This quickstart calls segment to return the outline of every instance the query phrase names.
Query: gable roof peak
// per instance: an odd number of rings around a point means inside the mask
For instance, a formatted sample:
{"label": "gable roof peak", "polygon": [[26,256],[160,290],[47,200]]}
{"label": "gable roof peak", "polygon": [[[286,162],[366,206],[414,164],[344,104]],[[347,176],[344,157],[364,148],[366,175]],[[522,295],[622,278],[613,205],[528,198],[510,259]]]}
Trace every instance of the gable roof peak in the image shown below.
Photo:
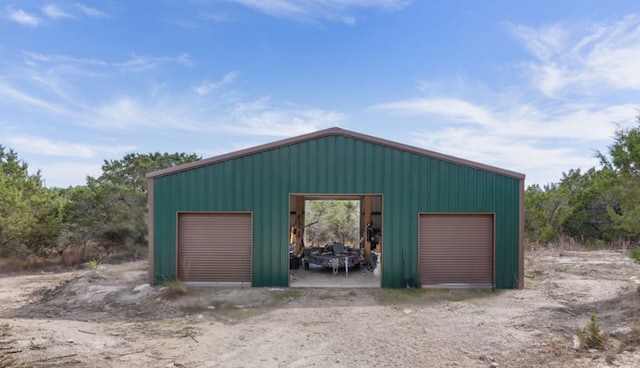
{"label": "gable roof peak", "polygon": [[217,156],[204,159],[149,173],[145,176],[148,178],[154,178],[213,164],[220,162],[262,152],[281,147],[328,136],[343,136],[395,149],[441,160],[453,163],[499,174],[519,179],[524,180],[525,175],[520,173],[455,157],[400,143],[344,129],[336,126],[313,132],[268,143]]}

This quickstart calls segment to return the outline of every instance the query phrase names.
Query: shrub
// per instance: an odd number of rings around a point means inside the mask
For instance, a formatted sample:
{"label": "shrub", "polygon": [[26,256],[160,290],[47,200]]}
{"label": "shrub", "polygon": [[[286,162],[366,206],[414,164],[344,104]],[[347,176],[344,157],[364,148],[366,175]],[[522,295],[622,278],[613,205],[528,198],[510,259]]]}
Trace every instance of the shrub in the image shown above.
{"label": "shrub", "polygon": [[99,260],[98,260],[94,258],[88,261],[88,268],[93,270],[97,268],[99,264]]}
{"label": "shrub", "polygon": [[636,246],[630,250],[629,257],[635,261],[636,263],[640,263],[640,246]]}
{"label": "shrub", "polygon": [[587,349],[597,349],[604,350],[607,346],[606,336],[604,334],[601,330],[596,318],[595,314],[592,314],[590,320],[590,321],[584,329],[578,328],[577,333],[579,339],[582,346],[583,346]]}

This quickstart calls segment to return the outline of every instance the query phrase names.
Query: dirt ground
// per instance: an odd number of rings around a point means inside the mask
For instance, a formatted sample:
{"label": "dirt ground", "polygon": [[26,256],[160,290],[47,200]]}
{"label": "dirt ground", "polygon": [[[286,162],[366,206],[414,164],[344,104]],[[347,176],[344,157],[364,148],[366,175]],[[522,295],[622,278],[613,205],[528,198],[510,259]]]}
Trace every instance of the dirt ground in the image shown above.
{"label": "dirt ground", "polygon": [[[44,272],[3,275],[0,284],[0,366],[56,367],[448,367],[640,367],[640,267],[624,255],[614,252],[576,252],[544,250],[526,253],[525,290],[439,290],[333,289],[205,288],[187,287],[185,292],[180,285],[153,287],[146,285],[146,261],[100,265],[97,269],[55,273]],[[593,313],[607,338],[607,349],[591,350],[574,346],[576,330],[586,326]]]}

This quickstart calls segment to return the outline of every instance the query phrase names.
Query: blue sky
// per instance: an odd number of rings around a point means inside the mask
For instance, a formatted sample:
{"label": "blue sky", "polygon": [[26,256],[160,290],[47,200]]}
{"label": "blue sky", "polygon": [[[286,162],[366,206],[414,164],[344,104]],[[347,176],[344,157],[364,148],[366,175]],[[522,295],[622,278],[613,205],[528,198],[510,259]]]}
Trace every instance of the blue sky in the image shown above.
{"label": "blue sky", "polygon": [[100,176],[103,159],[121,159],[126,153],[173,152],[195,153],[207,157],[335,126],[527,174],[527,185],[557,182],[570,169],[598,166],[593,150],[606,150],[617,124],[633,127],[640,108],[640,4],[637,0],[525,1],[293,0],[241,0],[35,1],[0,1],[0,144],[15,151],[34,170],[39,169],[48,186],[83,185],[87,176]]}

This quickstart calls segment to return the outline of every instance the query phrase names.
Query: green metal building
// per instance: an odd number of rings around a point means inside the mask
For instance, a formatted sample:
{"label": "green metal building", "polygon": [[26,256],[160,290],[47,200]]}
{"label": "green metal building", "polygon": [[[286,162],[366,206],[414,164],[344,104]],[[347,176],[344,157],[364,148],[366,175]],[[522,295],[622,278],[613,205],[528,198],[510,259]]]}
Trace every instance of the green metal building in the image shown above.
{"label": "green metal building", "polygon": [[338,128],[332,128],[162,170],[148,174],[149,212],[149,280],[153,285],[166,280],[179,279],[184,281],[243,284],[259,287],[285,287],[289,285],[290,247],[291,230],[298,227],[305,199],[360,199],[365,209],[361,222],[370,223],[378,230],[383,260],[381,286],[386,288],[417,287],[488,287],[502,289],[523,288],[524,175],[497,168]]}

